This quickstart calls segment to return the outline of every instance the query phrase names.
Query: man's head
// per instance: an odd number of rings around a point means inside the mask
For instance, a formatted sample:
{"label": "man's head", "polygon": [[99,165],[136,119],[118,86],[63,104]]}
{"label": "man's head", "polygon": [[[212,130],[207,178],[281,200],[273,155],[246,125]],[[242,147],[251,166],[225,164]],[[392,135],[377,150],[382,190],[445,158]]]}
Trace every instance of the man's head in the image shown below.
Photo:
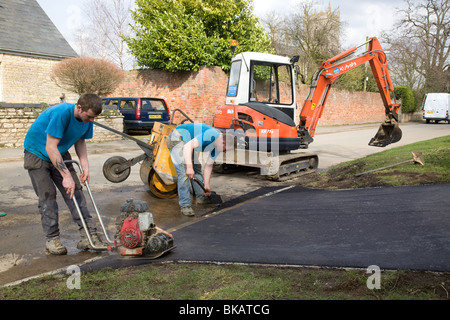
{"label": "man's head", "polygon": [[215,145],[218,150],[222,152],[226,152],[226,151],[234,149],[236,145],[236,138],[234,135],[228,134],[224,133],[226,134],[221,134],[215,141]]}
{"label": "man's head", "polygon": [[86,123],[87,122],[93,121],[96,117],[100,115],[102,111],[102,101],[100,97],[96,94],[86,93],[81,96],[78,101],[75,107],[75,116],[78,120]]}

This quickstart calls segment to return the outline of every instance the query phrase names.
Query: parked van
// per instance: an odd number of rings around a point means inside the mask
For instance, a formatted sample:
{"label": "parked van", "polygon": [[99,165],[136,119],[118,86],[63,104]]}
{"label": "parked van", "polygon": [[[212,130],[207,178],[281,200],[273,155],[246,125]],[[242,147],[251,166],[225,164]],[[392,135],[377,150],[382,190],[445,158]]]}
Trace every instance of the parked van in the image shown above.
{"label": "parked van", "polygon": [[450,124],[450,116],[449,118],[450,110],[450,93],[428,93],[425,98],[423,108],[423,117],[426,121],[426,123],[430,123],[431,119],[436,123],[442,120],[446,121]]}
{"label": "parked van", "polygon": [[147,130],[150,134],[155,122],[160,122],[166,124],[168,124],[170,120],[170,111],[164,99],[154,98],[124,97],[111,97],[109,98],[103,98],[103,108],[108,109],[118,109],[123,116],[123,132],[128,134],[130,130]]}

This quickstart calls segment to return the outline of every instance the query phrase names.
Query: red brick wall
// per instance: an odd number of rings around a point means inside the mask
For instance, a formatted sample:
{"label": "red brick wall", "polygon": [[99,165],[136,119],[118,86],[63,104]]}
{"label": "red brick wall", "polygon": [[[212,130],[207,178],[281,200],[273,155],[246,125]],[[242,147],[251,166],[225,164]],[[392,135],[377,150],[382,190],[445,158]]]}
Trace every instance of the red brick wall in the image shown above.
{"label": "red brick wall", "polygon": [[[317,125],[342,125],[360,123],[382,122],[385,118],[385,109],[380,94],[371,92],[354,92],[337,90],[332,88],[329,94],[321,117]],[[297,103],[299,108],[301,108],[304,100],[307,96],[309,91],[309,87],[305,85],[302,85],[297,87]]]}
{"label": "red brick wall", "polygon": [[157,97],[165,99],[171,111],[175,109],[180,109],[195,121],[211,124],[216,107],[225,103],[225,97],[227,85],[227,74],[218,67],[202,67],[198,72],[175,73],[159,70],[131,71],[127,73],[127,78],[115,92],[110,96],[138,96]]}
{"label": "red brick wall", "polygon": [[[211,124],[216,107],[225,103],[225,97],[227,85],[227,74],[218,67],[202,67],[198,72],[175,73],[159,70],[129,71],[125,80],[121,85],[111,96],[147,96],[164,98],[172,111],[178,108],[187,113],[194,121]],[[318,125],[337,125],[359,123],[380,122],[384,120],[384,108],[380,95],[376,93],[354,92],[331,90],[321,118]],[[301,108],[309,90],[308,86],[302,85],[297,87],[297,106]]]}

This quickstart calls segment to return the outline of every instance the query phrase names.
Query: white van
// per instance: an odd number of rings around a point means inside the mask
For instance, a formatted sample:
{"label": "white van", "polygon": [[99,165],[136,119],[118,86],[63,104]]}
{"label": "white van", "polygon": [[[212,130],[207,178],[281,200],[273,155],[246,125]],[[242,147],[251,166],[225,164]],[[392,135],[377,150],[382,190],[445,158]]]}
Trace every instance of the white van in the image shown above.
{"label": "white van", "polygon": [[449,118],[450,110],[450,93],[428,93],[425,97],[423,108],[423,117],[426,121],[426,123],[430,123],[431,119],[436,123],[442,120],[446,121],[450,124],[450,116]]}

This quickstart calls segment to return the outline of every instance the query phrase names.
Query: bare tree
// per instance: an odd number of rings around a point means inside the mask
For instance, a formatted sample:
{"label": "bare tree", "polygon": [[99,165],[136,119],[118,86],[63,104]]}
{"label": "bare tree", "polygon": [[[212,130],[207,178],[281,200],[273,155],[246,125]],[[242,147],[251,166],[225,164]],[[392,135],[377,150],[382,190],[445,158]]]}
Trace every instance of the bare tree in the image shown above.
{"label": "bare tree", "polygon": [[131,17],[130,11],[132,6],[132,0],[91,0],[86,3],[84,10],[86,17],[86,23],[77,31],[78,46],[81,56],[90,56],[108,60],[114,63],[124,70],[132,67],[134,60],[132,56],[128,53],[128,49],[126,43],[123,38],[130,35],[132,31],[130,27]]}
{"label": "bare tree", "polygon": [[389,46],[389,50],[387,51],[390,71],[393,82],[397,85],[405,85],[417,91],[422,89],[424,86],[424,78],[423,73],[419,72],[422,65],[422,59],[420,55],[421,50],[418,44],[407,39],[401,38],[390,39],[390,35],[383,34],[382,37],[383,41]]}
{"label": "bare tree", "polygon": [[103,6],[104,10],[105,22],[102,29],[103,29],[110,47],[110,48],[114,54],[112,60],[123,69],[132,61],[132,57],[127,54],[127,45],[123,38],[125,36],[129,36],[131,32],[131,28],[129,27],[130,21],[130,16],[131,2],[128,0],[116,0],[114,1],[107,1],[106,5]]}
{"label": "bare tree", "polygon": [[295,55],[300,55],[299,67],[302,78],[302,82],[308,82],[322,61],[327,59],[339,53],[341,49],[340,45],[341,25],[339,9],[332,10],[330,4],[326,11],[321,12],[317,12],[318,5],[312,1],[307,1],[290,11],[289,15],[282,18],[278,17],[274,14],[267,15],[262,21],[266,29],[268,30],[276,49],[277,54],[290,56]]}
{"label": "bare tree", "polygon": [[[394,35],[389,35],[385,36],[391,45],[391,49],[395,54],[391,57],[400,70],[401,80],[413,88],[423,88],[424,92],[432,92],[447,91],[449,86],[449,81],[448,76],[450,49],[450,4],[448,0],[428,0],[417,3],[410,0],[406,0],[407,8],[399,11],[401,18],[397,24],[397,28],[398,32]],[[413,70],[418,74],[414,74]]]}
{"label": "bare tree", "polygon": [[296,51],[295,47],[291,43],[285,29],[286,23],[286,17],[280,16],[277,12],[273,11],[267,13],[261,20],[265,29],[267,31],[272,44],[272,46],[275,50],[276,54],[281,55],[291,56],[295,55]]}

